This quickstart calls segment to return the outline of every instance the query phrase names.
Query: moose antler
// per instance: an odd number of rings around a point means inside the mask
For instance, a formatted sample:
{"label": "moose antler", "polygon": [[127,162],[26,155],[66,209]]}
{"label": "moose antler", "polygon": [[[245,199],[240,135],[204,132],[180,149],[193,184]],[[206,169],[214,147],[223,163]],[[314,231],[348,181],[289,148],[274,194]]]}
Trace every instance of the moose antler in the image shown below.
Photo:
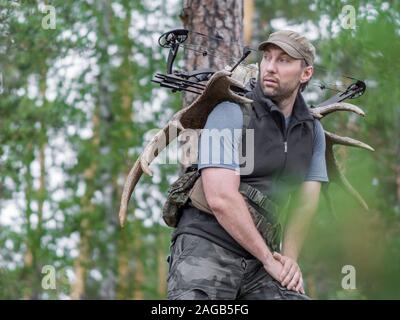
{"label": "moose antler", "polygon": [[[362,197],[348,181],[342,172],[338,164],[333,151],[333,147],[335,144],[340,145],[351,146],[368,150],[375,151],[372,147],[365,143],[348,137],[343,137],[324,130],[326,142],[326,161],[329,180],[336,183],[356,199],[364,209],[368,210],[368,206]],[[342,102],[340,103],[335,103],[321,107],[314,108],[310,109],[312,115],[317,119],[321,119],[325,116],[336,111],[349,111],[361,116],[365,116],[364,110],[352,104]],[[332,212],[333,209],[328,192],[324,192],[329,206]]]}
{"label": "moose antler", "polygon": [[151,176],[152,172],[149,167],[150,164],[164,148],[168,145],[185,129],[199,129],[203,128],[209,114],[214,108],[219,103],[226,100],[238,103],[251,103],[251,100],[235,93],[231,90],[231,85],[244,90],[243,84],[239,81],[230,76],[233,74],[225,69],[214,74],[207,83],[204,90],[191,105],[174,114],[166,126],[155,135],[139,157],[130,171],[126,179],[123,189],[119,213],[120,226],[124,226],[127,215],[128,204],[133,191],[143,172]]}
{"label": "moose antler", "polygon": [[[244,89],[244,84],[248,81],[249,77],[257,79],[257,75],[258,71],[256,66],[242,68],[239,66],[234,73],[224,70],[215,73],[206,84],[204,90],[192,104],[176,113],[170,120],[165,127],[155,135],[139,157],[130,171],[124,184],[119,213],[120,226],[124,226],[127,215],[128,203],[133,191],[143,172],[151,176],[152,172],[149,167],[150,164],[165,147],[176,138],[185,129],[199,129],[203,128],[209,114],[214,109],[216,105],[223,101],[229,101],[246,104],[253,101],[237,94],[230,89],[233,86],[240,89]],[[359,193],[353,188],[344,175],[339,167],[333,152],[333,146],[336,144],[356,147],[374,151],[372,147],[360,141],[347,137],[343,137],[329,132],[325,130],[326,148],[326,160],[329,180],[336,183],[351,195],[368,211],[368,206]],[[338,111],[349,111],[361,116],[366,116],[361,108],[349,103],[340,102],[309,109],[314,118],[320,120],[329,114]],[[328,204],[332,208],[331,201],[325,187],[324,189]]]}

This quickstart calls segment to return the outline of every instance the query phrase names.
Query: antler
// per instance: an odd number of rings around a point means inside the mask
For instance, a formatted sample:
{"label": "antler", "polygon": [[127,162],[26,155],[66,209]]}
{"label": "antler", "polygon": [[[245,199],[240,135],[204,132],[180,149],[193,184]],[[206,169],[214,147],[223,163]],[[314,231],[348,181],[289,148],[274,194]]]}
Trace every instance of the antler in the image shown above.
{"label": "antler", "polygon": [[[368,206],[360,194],[356,191],[343,174],[335,158],[333,150],[333,145],[337,144],[362,148],[367,150],[374,151],[372,147],[365,143],[348,137],[344,137],[325,131],[326,145],[326,158],[328,174],[330,181],[337,183],[342,188],[353,196],[360,204],[364,209],[368,210]],[[364,110],[352,104],[340,102],[342,103],[334,103],[326,106],[309,109],[315,118],[320,119],[329,114],[336,111],[348,111],[353,112],[361,116],[365,116]],[[329,194],[325,191],[325,195],[332,210]]]}
{"label": "antler", "polygon": [[310,109],[311,112],[314,117],[318,119],[322,119],[325,116],[333,112],[338,111],[350,111],[362,116],[366,116],[365,115],[364,111],[360,108],[350,103],[338,102],[339,103],[335,103],[320,107],[318,107]]}
{"label": "antler", "polygon": [[232,73],[226,70],[222,70],[214,74],[207,83],[205,89],[202,93],[192,104],[176,113],[162,130],[155,135],[139,157],[130,171],[126,179],[123,189],[119,213],[120,226],[124,226],[127,215],[128,204],[133,191],[143,172],[151,176],[152,172],[149,167],[150,164],[165,147],[177,137],[181,131],[188,128],[193,129],[199,129],[203,128],[209,114],[214,108],[219,103],[226,100],[238,103],[250,103],[253,101],[233,92],[230,88],[232,86],[244,88],[242,83],[236,80],[231,77]]}
{"label": "antler", "polygon": [[[185,129],[199,129],[203,128],[209,114],[214,108],[219,103],[226,100],[238,103],[248,104],[253,101],[235,93],[231,90],[231,86],[243,89],[243,85],[248,79],[250,73],[252,78],[257,72],[257,66],[254,68],[248,68],[243,74],[243,69],[239,66],[233,73],[223,70],[215,73],[207,83],[203,92],[191,105],[181,110],[174,115],[164,128],[155,135],[139,157],[130,171],[124,184],[119,213],[120,226],[124,226],[127,215],[128,204],[133,191],[143,172],[151,176],[152,172],[149,167],[150,164],[165,147],[171,142]],[[333,150],[333,145],[337,144],[357,147],[373,151],[375,150],[367,144],[357,140],[348,137],[344,137],[325,131],[326,145],[326,157],[328,173],[331,182],[335,182],[357,199],[357,200],[364,208],[368,210],[368,206],[361,196],[351,185],[345,177],[338,165]],[[317,119],[321,119],[331,113],[338,111],[348,111],[353,112],[361,116],[366,116],[362,109],[352,104],[340,102],[310,109],[311,114]],[[328,193],[325,193],[329,204],[331,204]]]}

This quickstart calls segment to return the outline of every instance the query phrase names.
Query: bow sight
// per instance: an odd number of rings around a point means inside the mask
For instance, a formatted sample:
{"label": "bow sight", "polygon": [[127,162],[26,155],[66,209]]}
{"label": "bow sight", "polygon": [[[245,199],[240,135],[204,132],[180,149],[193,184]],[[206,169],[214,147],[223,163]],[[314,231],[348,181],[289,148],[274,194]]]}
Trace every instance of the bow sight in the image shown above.
{"label": "bow sight", "polygon": [[[169,52],[167,60],[167,74],[157,73],[151,81],[159,84],[160,86],[172,89],[172,92],[183,91],[199,94],[204,90],[205,84],[201,83],[209,80],[216,70],[210,69],[211,68],[188,71],[174,70],[173,65],[180,46],[186,41],[189,35],[190,31],[186,29],[174,29],[161,35],[158,41],[159,45],[163,48],[169,48]],[[250,47],[244,47],[243,54],[241,57],[229,71],[233,72],[238,65],[245,60],[251,52]],[[232,88],[236,93],[244,95],[249,90],[245,90],[238,88]],[[202,52],[203,57],[208,55],[207,49]]]}

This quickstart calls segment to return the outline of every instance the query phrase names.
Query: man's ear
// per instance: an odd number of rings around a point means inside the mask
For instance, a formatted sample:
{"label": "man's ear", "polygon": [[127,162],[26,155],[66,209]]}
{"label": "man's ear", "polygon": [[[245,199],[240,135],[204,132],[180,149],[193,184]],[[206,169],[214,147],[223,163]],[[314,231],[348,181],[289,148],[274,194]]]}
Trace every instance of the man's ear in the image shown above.
{"label": "man's ear", "polygon": [[304,68],[303,69],[301,74],[300,81],[301,83],[305,83],[310,80],[314,72],[314,70],[313,66],[308,66]]}

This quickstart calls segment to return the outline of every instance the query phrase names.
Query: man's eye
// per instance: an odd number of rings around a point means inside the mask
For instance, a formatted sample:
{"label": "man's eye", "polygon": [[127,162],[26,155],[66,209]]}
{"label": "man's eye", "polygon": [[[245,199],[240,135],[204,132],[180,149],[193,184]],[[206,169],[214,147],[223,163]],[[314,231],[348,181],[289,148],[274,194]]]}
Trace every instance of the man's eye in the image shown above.
{"label": "man's eye", "polygon": [[287,58],[283,58],[285,57],[279,59],[281,63],[282,62],[289,62],[289,59]]}

